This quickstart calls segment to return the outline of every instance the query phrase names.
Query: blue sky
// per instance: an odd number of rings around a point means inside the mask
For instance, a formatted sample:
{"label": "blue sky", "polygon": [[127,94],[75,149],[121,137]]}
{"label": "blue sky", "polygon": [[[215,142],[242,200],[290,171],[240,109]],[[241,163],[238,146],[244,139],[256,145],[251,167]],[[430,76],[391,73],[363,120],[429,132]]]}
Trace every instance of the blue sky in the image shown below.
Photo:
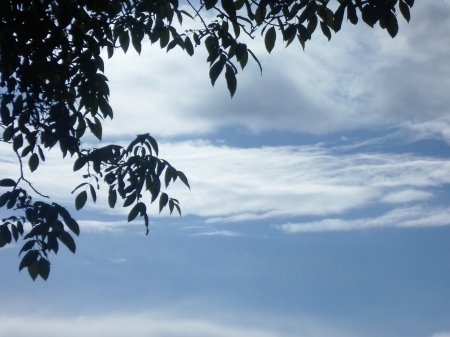
{"label": "blue sky", "polygon": [[[400,34],[393,40],[383,30],[347,25],[329,42],[318,33],[302,52],[301,46],[278,46],[267,56],[260,38],[251,46],[263,64],[263,76],[254,63],[238,76],[238,91],[231,101],[223,77],[211,89],[204,50],[198,48],[193,59],[175,49],[167,54],[156,46],[145,46],[141,55],[119,53],[106,63],[115,118],[104,126],[104,142],[127,143],[135,134],[149,132],[160,142],[160,155],[188,176],[192,191],[177,183],[169,188],[170,194],[180,200],[183,217],[159,215],[155,204],[148,237],[141,221],[126,222],[127,209],[108,209],[104,187],[100,190],[97,204],[89,203],[76,216],[82,229],[75,256],[63,249],[52,260],[50,279],[32,282],[25,271],[18,273],[18,245],[2,249],[0,337],[44,336],[221,337],[268,337],[377,336],[450,337],[450,188],[450,163],[448,159],[450,141],[448,36],[450,32],[450,9],[448,1],[424,1],[415,3],[410,24],[401,21]],[[36,188],[73,208],[72,188],[82,181],[81,172],[71,173],[72,162],[54,151],[46,154],[48,160],[31,176]],[[2,146],[2,176],[14,177],[19,172],[14,157]]]}

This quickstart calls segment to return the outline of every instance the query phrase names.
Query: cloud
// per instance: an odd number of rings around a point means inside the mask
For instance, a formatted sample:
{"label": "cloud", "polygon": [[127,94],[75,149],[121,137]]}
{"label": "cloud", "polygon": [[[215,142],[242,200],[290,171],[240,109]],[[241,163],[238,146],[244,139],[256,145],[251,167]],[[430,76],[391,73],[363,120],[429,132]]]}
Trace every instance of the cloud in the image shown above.
{"label": "cloud", "polygon": [[[95,315],[74,317],[55,317],[51,318],[34,315],[25,317],[19,316],[0,316],[1,335],[11,337],[23,337],[31,335],[35,337],[77,337],[81,336],[88,337],[101,337],[105,336],[114,337],[130,336],[135,337],[231,337],[323,337],[332,335],[336,337],[354,336],[353,333],[342,333],[339,328],[333,328],[326,324],[304,319],[297,319],[290,329],[285,329],[281,326],[275,327],[267,327],[268,324],[276,325],[272,316],[261,321],[256,324],[230,322],[226,319],[216,320],[167,317],[161,314],[148,312],[150,313],[122,314],[114,314],[99,316]],[[290,331],[294,326],[295,332]]]}
{"label": "cloud", "polygon": [[[169,186],[168,193],[179,200],[183,215],[191,214],[206,218],[207,222],[229,222],[310,215],[315,216],[329,216],[380,203],[406,203],[422,200],[433,200],[434,193],[450,182],[450,162],[443,159],[410,154],[364,153],[345,154],[323,145],[250,148],[245,149],[226,146],[218,146],[206,141],[199,140],[170,143],[160,143],[161,156],[187,175],[192,189],[188,189],[179,181]],[[36,188],[72,210],[75,196],[69,193],[81,181],[82,172],[72,172],[71,160],[62,160],[55,152],[48,156],[47,166],[28,176]],[[112,210],[107,203],[107,188],[103,184],[98,192],[97,204],[88,200],[79,224],[87,230],[117,230],[124,226],[130,208],[117,207]],[[5,177],[15,177],[12,173],[17,167],[12,164],[6,164],[2,167]],[[159,215],[157,205],[151,205],[148,209],[153,216],[170,216],[166,209]],[[130,225],[142,223],[134,220]],[[147,196],[144,201],[150,203]]]}
{"label": "cloud", "polygon": [[242,149],[191,141],[163,145],[170,161],[184,171],[190,179],[192,190],[189,192],[180,185],[174,184],[173,193],[181,198],[183,212],[209,218],[206,222],[231,221],[241,221],[286,216],[339,214],[349,210],[371,205],[378,202],[391,202],[404,203],[432,198],[433,193],[423,190],[430,187],[438,188],[450,182],[448,174],[450,163],[442,159],[406,154],[368,153],[344,154],[335,152],[322,146],[299,146],[269,147]]}
{"label": "cloud", "polygon": [[450,337],[450,332],[446,332],[445,331],[441,332],[433,334],[433,336],[431,337]]}
{"label": "cloud", "polygon": [[226,230],[221,230],[219,231],[213,231],[197,233],[190,235],[193,236],[226,236],[233,237],[240,236],[243,234],[238,232]]}
{"label": "cloud", "polygon": [[402,190],[397,192],[393,192],[389,193],[381,199],[381,201],[389,203],[405,203],[418,200],[425,200],[430,198],[434,195],[432,193],[418,190],[408,189],[406,190]]}
{"label": "cloud", "polygon": [[428,208],[421,206],[410,207],[398,208],[388,212],[378,217],[373,218],[347,219],[339,219],[331,218],[318,221],[299,223],[288,223],[280,225],[273,226],[287,233],[296,233],[313,232],[336,231],[361,230],[366,229],[390,227],[404,228],[421,227],[433,227],[450,225],[450,208]]}
{"label": "cloud", "polygon": [[391,39],[385,30],[368,28],[363,22],[356,27],[348,24],[328,42],[318,30],[303,52],[299,44],[293,44],[286,49],[279,45],[268,56],[261,37],[247,43],[258,56],[263,65],[263,76],[259,76],[259,70],[256,64],[250,60],[246,70],[238,74],[238,89],[234,98],[230,99],[224,79],[220,77],[214,89],[210,84],[204,46],[196,47],[196,55],[190,59],[180,48],[167,52],[145,42],[140,58],[135,52],[124,55],[119,53],[106,62],[106,73],[110,80],[111,102],[115,112],[114,123],[106,123],[104,133],[110,135],[126,135],[149,131],[158,136],[195,135],[210,134],[223,127],[241,126],[254,132],[269,130],[290,130],[315,134],[319,134],[363,128],[381,128],[408,122],[420,123],[447,116],[450,98],[447,94],[450,70],[447,60],[450,46],[444,43],[450,31],[448,4],[444,2],[428,2],[417,2],[412,11],[412,20],[410,25],[400,19],[400,31],[396,39]]}

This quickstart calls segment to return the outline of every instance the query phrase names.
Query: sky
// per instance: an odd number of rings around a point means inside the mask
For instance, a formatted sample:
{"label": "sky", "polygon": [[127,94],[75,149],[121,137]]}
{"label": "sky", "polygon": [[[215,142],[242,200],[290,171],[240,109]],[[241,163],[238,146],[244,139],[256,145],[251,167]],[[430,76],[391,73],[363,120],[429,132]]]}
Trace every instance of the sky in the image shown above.
{"label": "sky", "polygon": [[[450,2],[444,1],[415,1],[410,24],[400,18],[400,30],[395,40],[379,28],[347,25],[329,41],[318,31],[304,49],[294,43],[286,49],[279,40],[269,56],[260,37],[247,43],[262,62],[263,74],[251,59],[245,70],[238,73],[238,90],[231,100],[223,75],[212,88],[203,46],[196,48],[193,58],[177,49],[166,51],[146,43],[140,56],[130,50],[125,56],[120,50],[105,63],[115,120],[104,122],[104,143],[126,144],[137,134],[149,132],[159,141],[160,156],[187,175],[192,190],[178,182],[168,187],[168,193],[180,201],[182,218],[151,206],[150,233],[146,237],[143,221],[126,222],[129,209],[107,207],[106,187],[102,184],[96,205],[90,200],[82,211],[75,212],[73,188],[83,181],[81,171],[72,172],[73,159],[62,159],[57,150],[46,153],[47,160],[35,173],[26,173],[36,188],[72,210],[81,227],[75,256],[63,248],[51,260],[50,279],[32,282],[25,270],[18,272],[20,243],[0,249],[1,273],[0,337],[42,336],[221,337],[376,337],[450,337],[450,160],[450,94],[450,44]],[[2,178],[18,176],[17,161],[2,143]],[[86,139],[85,146],[97,146],[93,137]]]}

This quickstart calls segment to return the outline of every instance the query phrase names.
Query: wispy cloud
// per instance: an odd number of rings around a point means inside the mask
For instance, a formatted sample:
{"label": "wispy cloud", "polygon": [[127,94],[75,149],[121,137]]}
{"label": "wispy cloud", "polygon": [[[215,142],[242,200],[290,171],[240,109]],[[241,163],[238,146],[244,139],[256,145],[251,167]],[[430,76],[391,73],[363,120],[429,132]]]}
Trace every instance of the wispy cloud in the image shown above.
{"label": "wispy cloud", "polygon": [[226,230],[218,230],[216,231],[212,231],[197,233],[190,235],[193,236],[226,236],[233,237],[240,236],[243,234],[238,232]]}
{"label": "wispy cloud", "polygon": [[393,227],[401,228],[422,227],[433,227],[450,225],[450,208],[435,208],[419,206],[398,208],[388,212],[378,217],[369,218],[349,219],[330,218],[318,221],[299,223],[288,223],[281,225],[275,225],[275,227],[287,233],[338,231],[361,230],[374,228]]}
{"label": "wispy cloud", "polygon": [[407,190],[403,190],[389,193],[382,198],[381,199],[382,202],[393,203],[405,203],[413,201],[429,199],[433,197],[433,194],[429,192],[411,189],[405,189]]}
{"label": "wispy cloud", "polygon": [[[275,322],[275,316],[268,317],[254,325],[250,323],[238,323],[225,319],[216,320],[167,317],[159,313],[148,313],[97,315],[61,318],[57,317],[52,318],[36,316],[0,316],[1,335],[11,337],[23,337],[27,336],[42,337],[77,337],[81,336],[88,337],[101,337],[105,336],[116,337],[128,336],[139,337],[244,337],[323,337],[331,335],[337,337],[351,337],[356,335],[348,331],[344,333],[341,328],[333,327],[329,323],[297,318],[296,322],[290,324],[286,321],[278,323],[285,323],[289,328],[285,328]],[[268,327],[269,323],[273,326]],[[237,316],[235,312],[233,316]]]}

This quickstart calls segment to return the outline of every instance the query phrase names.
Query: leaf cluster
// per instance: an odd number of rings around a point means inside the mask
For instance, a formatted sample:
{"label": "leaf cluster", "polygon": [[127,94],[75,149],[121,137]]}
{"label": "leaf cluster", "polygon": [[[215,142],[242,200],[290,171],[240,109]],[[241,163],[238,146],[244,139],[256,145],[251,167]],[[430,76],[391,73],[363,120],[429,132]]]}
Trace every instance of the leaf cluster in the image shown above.
{"label": "leaf cluster", "polygon": [[[86,181],[76,187],[75,209],[83,209],[90,195],[94,203],[101,183],[107,184],[109,205],[114,208],[119,198],[123,200],[123,207],[131,207],[128,216],[129,222],[141,216],[147,228],[149,221],[143,194],[149,192],[151,203],[158,199],[160,213],[167,204],[171,214],[175,210],[182,216],[178,200],[170,197],[162,189],[178,179],[190,188],[186,176],[158,156],[158,146],[156,140],[148,134],[139,135],[127,148],[112,144],[99,148],[83,149],[82,142],[89,133],[102,140],[104,120],[113,118],[113,111],[109,101],[110,92],[106,75],[102,51],[106,50],[109,58],[119,49],[127,53],[131,44],[136,52],[141,53],[144,38],[168,51],[179,47],[192,57],[196,48],[203,44],[206,49],[210,82],[213,86],[223,73],[231,96],[236,93],[238,68],[244,69],[251,57],[263,72],[259,60],[245,42],[259,31],[264,38],[265,49],[270,53],[274,49],[278,36],[288,47],[296,38],[304,49],[319,25],[323,35],[330,41],[333,32],[339,32],[345,19],[355,25],[361,21],[373,28],[377,23],[393,37],[398,33],[398,12],[409,22],[414,0],[222,0],[202,0],[194,4],[187,0],[191,13],[181,8],[178,0],[1,0],[0,5],[0,119],[1,141],[10,145],[19,162],[20,176],[15,180],[9,178],[0,180],[0,187],[9,188],[0,198],[0,206],[24,214],[3,219],[0,225],[0,247],[22,238],[26,241],[21,251],[25,254],[20,263],[19,269],[27,268],[33,280],[39,275],[46,280],[50,271],[49,252],[57,253],[60,241],[75,253],[75,243],[69,231],[79,235],[78,224],[61,205],[41,201],[47,197],[36,190],[24,176],[23,161],[27,160],[30,171],[34,172],[45,159],[45,152],[58,145],[63,156],[76,156],[74,171],[87,170],[83,176]],[[201,28],[178,31],[185,17],[202,22]],[[22,185],[26,184],[40,199],[35,202]],[[205,12],[214,19],[207,22]]]}

